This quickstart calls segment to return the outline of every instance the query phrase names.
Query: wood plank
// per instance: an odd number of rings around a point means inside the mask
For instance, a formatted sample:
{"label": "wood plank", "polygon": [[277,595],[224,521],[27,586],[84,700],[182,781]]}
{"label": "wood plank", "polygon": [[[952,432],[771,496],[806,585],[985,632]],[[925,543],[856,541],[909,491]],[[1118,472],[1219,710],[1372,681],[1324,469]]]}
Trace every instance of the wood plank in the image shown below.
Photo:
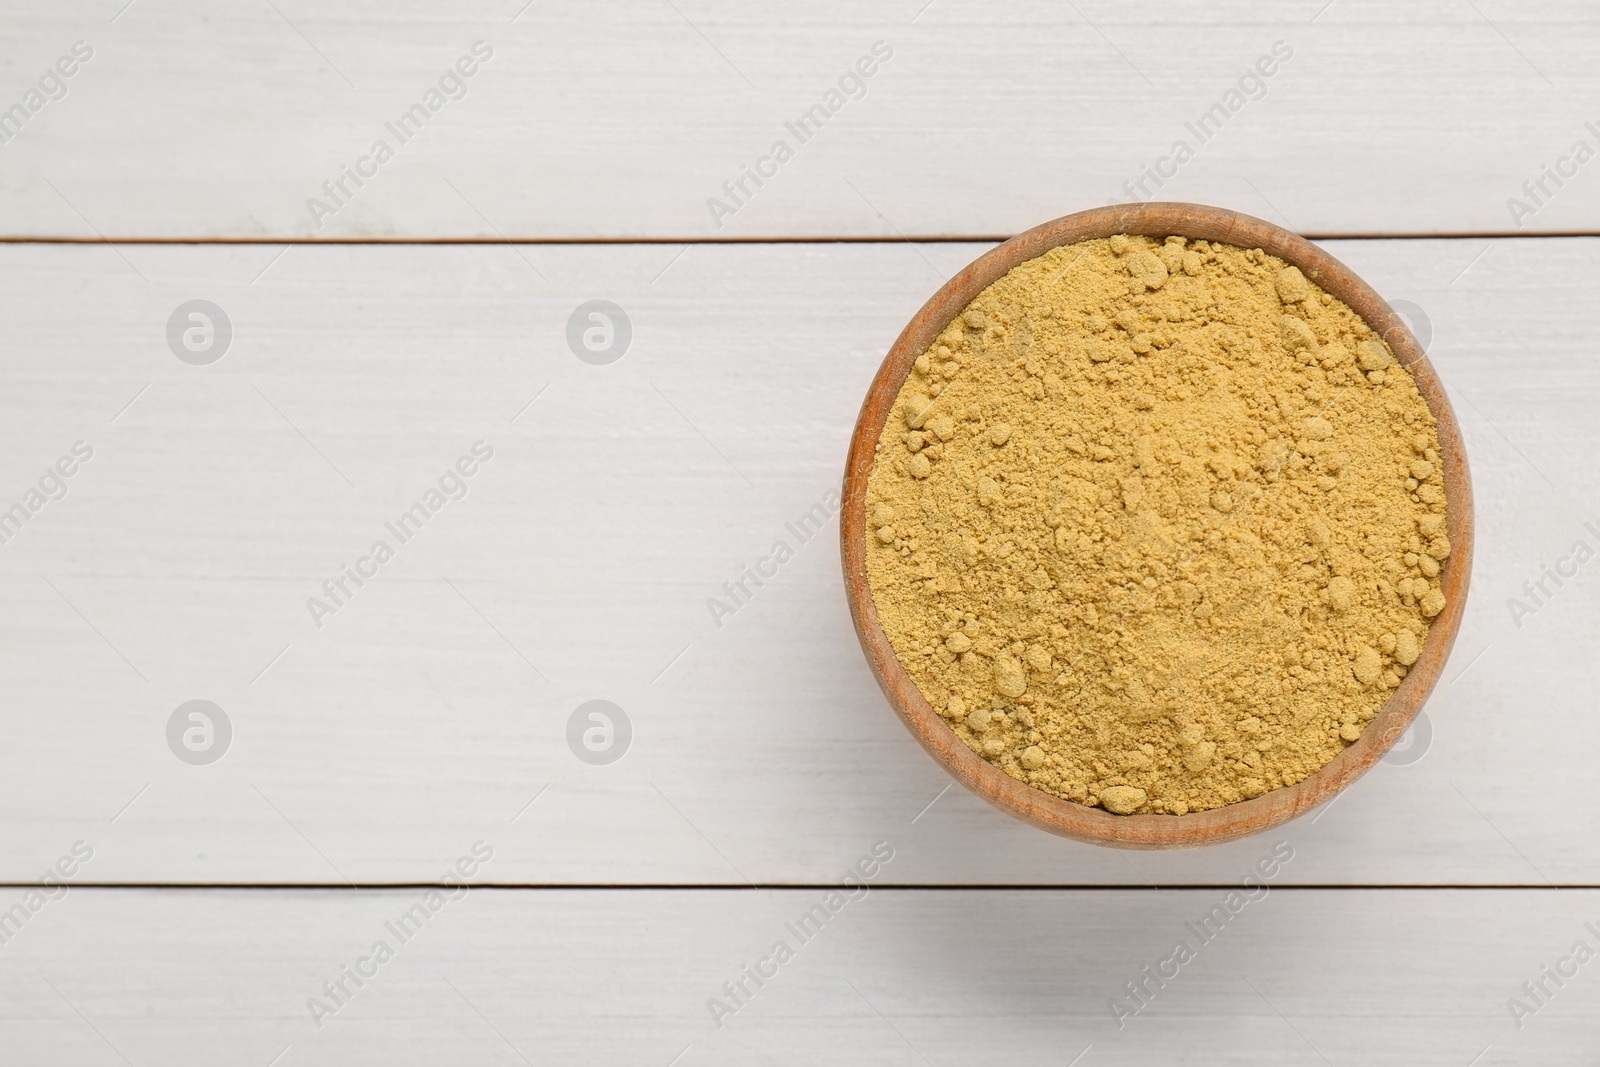
{"label": "wood plank", "polygon": [[[477,891],[443,905],[401,939],[389,928],[422,899],[422,891],[78,890],[43,909],[5,945],[0,1032],[10,1062],[54,1065],[247,1063],[497,1063],[680,1064],[837,1062],[892,1064],[1040,1062],[1080,1065],[1350,1063],[1433,1065],[1593,1062],[1600,1049],[1592,1024],[1600,995],[1589,961],[1518,1025],[1507,1003],[1583,941],[1593,949],[1600,893],[1532,891],[1268,891],[1251,903],[1218,889],[1156,892],[868,891],[798,939],[789,926],[826,902],[822,891]],[[771,976],[716,1027],[708,1003],[748,965]],[[1133,1009],[1125,984],[1157,971],[1183,941],[1192,957],[1147,983],[1148,1001],[1118,1025],[1112,998]],[[393,953],[336,1004],[321,988],[370,955],[381,940]],[[780,966],[761,963],[781,940],[792,953]],[[336,1010],[313,1020],[311,997]],[[1194,932],[1208,913],[1207,941]]]}
{"label": "wood plank", "polygon": [[[1522,186],[1563,163],[1578,138],[1600,148],[1599,14],[1583,0],[1392,5],[1376,0],[1311,0],[1285,8],[1237,0],[1177,10],[1022,0],[1002,6],[965,0],[743,5],[723,0],[571,5],[482,0],[448,6],[359,0],[324,6],[286,2],[219,9],[196,0],[133,5],[78,0],[46,6],[9,3],[0,108],[18,101],[77,40],[94,54],[0,151],[0,234],[66,237],[531,238],[1007,235],[1077,209],[1130,198],[1188,200],[1244,210],[1313,234],[1600,231],[1593,166],[1532,196]],[[493,52],[454,99],[425,97],[478,40]],[[848,100],[837,84],[878,42],[894,54]],[[388,130],[416,103],[439,104],[419,130]],[[358,164],[369,177],[334,197],[321,188]],[[730,195],[721,188],[758,164],[769,178]],[[811,130],[789,131],[812,106],[837,105]],[[1263,56],[1270,79],[1239,82]],[[1129,188],[1152,167],[1171,178]],[[363,164],[381,139],[393,158]],[[781,139],[793,157],[762,164]]]}
{"label": "wood plank", "polygon": [[[904,883],[1211,883],[1228,878],[1258,846],[1250,841],[1193,854],[1132,857],[1047,838],[954,789],[886,710],[850,630],[831,531],[801,543],[790,527],[836,488],[855,411],[883,350],[932,289],[982,245],[843,245],[290,248],[11,245],[0,249],[0,312],[10,342],[0,356],[0,506],[9,506],[80,439],[96,450],[54,501],[0,548],[0,668],[8,717],[0,759],[0,880],[30,881],[76,839],[97,849],[83,877],[102,882],[364,883],[433,879],[464,841],[491,835],[501,849],[490,878],[498,883],[809,883],[837,876],[863,838],[911,832],[936,841],[895,868]],[[1446,680],[1428,707],[1433,748],[1414,766],[1383,765],[1294,835],[1305,856],[1286,877],[1304,883],[1600,883],[1600,849],[1585,815],[1600,802],[1590,755],[1600,744],[1592,647],[1600,624],[1592,575],[1582,570],[1531,617],[1514,620],[1506,604],[1596,523],[1594,301],[1598,239],[1333,242],[1329,247],[1386,294],[1426,308],[1436,363],[1457,400],[1473,463],[1481,528],[1473,601]],[[198,297],[226,308],[234,339],[219,363],[191,366],[169,352],[164,328],[175,307]],[[568,315],[597,296],[627,308],[634,340],[619,363],[589,366],[566,348]],[[632,748],[608,767],[581,763],[566,744],[568,718],[591,699],[614,700],[632,720]],[[170,715],[194,698],[224,707],[235,731],[226,757],[206,767],[180,762],[165,740]],[[405,545],[385,530],[480,439],[495,448],[468,488]],[[714,624],[706,602],[781,537],[797,554],[738,614]],[[382,537],[399,551],[319,629],[306,602]]]}

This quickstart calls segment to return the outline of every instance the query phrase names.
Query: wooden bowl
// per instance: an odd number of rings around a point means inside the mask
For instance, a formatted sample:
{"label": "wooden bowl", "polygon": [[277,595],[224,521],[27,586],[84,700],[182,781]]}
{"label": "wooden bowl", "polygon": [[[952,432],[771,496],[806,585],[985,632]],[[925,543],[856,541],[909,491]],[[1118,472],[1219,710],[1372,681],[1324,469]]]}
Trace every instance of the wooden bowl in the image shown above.
{"label": "wooden bowl", "polygon": [[[1460,430],[1441,381],[1405,323],[1374,290],[1326,251],[1271,223],[1232,211],[1183,203],[1151,203],[1093,209],[1057,219],[1018,235],[986,253],[949,280],[913,317],[888,353],[867,394],[852,438],[844,482],[841,530],[844,576],[854,623],[869,662],[891,705],[922,746],[964,786],[1008,813],[1052,833],[1097,844],[1134,849],[1184,848],[1224,842],[1273,828],[1328,801],[1381,758],[1410,725],[1441,674],[1463,617],[1473,550],[1473,506],[1467,463]],[[1437,419],[1447,510],[1447,534],[1452,548],[1440,575],[1446,607],[1432,622],[1418,660],[1361,736],[1325,766],[1300,782],[1246,801],[1184,815],[1141,814],[1122,816],[1056,797],[1013,778],[972,751],[928,703],[898,659],[879,622],[867,578],[865,496],[880,434],[915,359],[980,292],[1015,266],[1059,246],[1121,233],[1159,237],[1173,235],[1262,249],[1292,265],[1344,303],[1385,339],[1397,359],[1411,371],[1421,395]]]}

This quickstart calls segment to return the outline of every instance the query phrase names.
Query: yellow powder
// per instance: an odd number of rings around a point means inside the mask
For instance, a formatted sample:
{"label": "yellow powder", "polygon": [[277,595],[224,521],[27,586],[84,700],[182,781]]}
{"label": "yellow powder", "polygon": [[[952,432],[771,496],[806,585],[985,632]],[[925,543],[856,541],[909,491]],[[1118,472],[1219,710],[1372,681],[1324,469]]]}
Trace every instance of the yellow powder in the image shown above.
{"label": "yellow powder", "polygon": [[982,292],[915,363],[879,440],[867,492],[869,582],[882,626],[916,685],[970,747],[1009,774],[1055,795],[1114,811],[1182,814],[1233,803],[1306,778],[1359,736],[1406,672],[1443,602],[1437,575],[1449,551],[1436,424],[1409,375],[1365,322],[1290,266],[1261,251],[1199,241],[1120,236],[1055,249],[1017,267]]}

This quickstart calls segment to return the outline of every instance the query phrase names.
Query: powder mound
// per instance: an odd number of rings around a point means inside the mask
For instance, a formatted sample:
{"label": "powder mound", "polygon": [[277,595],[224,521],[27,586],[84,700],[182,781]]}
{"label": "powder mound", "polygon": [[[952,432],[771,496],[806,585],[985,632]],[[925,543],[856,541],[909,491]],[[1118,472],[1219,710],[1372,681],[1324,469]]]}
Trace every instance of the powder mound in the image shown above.
{"label": "powder mound", "polygon": [[868,580],[883,629],[917,686],[968,746],[1012,776],[1054,795],[1119,813],[1188,813],[1234,803],[1306,778],[1358,737],[1418,658],[1431,619],[1445,607],[1439,579],[1449,551],[1437,426],[1408,372],[1367,325],[1302,272],[1261,251],[1205,242],[1123,235],[1055,249],[1017,267],[983,291],[916,361],[880,438],[868,484]]}

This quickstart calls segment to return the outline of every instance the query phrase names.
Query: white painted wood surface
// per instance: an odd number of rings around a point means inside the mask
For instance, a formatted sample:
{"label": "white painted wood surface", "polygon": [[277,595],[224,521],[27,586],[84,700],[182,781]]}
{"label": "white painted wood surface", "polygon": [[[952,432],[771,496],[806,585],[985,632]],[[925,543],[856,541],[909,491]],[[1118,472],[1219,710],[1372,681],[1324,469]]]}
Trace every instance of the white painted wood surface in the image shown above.
{"label": "white painted wood surface", "polygon": [[[930,884],[1211,883],[1229,879],[1261,846],[1250,841],[1198,853],[1125,855],[1047,838],[954,789],[890,714],[864,665],[844,605],[833,532],[812,540],[750,604],[716,628],[705,603],[838,483],[848,435],[867,382],[897,331],[937,284],[985,245],[313,246],[3,246],[0,505],[8,505],[80,438],[96,455],[0,553],[0,664],[8,731],[0,753],[0,880],[31,881],[76,839],[97,849],[83,876],[95,882],[369,883],[431,881],[467,840],[493,838],[500,852],[488,879],[503,884],[792,884],[834,880],[865,839],[915,832],[925,842],[894,868],[895,882]],[[1472,605],[1445,682],[1428,706],[1433,748],[1414,766],[1382,765],[1295,835],[1307,843],[1286,881],[1316,884],[1591,884],[1600,879],[1600,849],[1587,816],[1600,802],[1593,646],[1600,628],[1593,575],[1583,571],[1519,629],[1506,606],[1596,520],[1594,297],[1600,239],[1336,241],[1329,246],[1388,296],[1426,309],[1435,361],[1458,403],[1479,499],[1479,547]],[[480,438],[496,449],[469,488],[319,630],[305,605]],[[201,296],[227,309],[235,339],[220,363],[190,367],[167,350],[163,328],[175,306]],[[167,716],[195,697],[220,703],[236,730],[226,758],[203,768],[180,763],[165,745]],[[595,697],[616,701],[634,723],[632,749],[610,767],[580,764],[564,741],[568,715]],[[567,315],[596,296],[626,308],[635,337],[620,363],[590,367],[565,347]]]}
{"label": "white painted wood surface", "polygon": [[[360,892],[325,890],[77,890],[45,908],[0,951],[0,1036],[8,1064],[82,1067],[126,1063],[330,1064],[541,1063],[697,1065],[749,1063],[1187,1065],[1364,1064],[1443,1067],[1594,1063],[1600,1048],[1592,1021],[1600,1008],[1599,962],[1585,963],[1518,1029],[1507,1002],[1582,941],[1599,942],[1600,891],[1274,891],[1239,910],[1207,944],[1189,927],[1227,899],[1226,891],[874,891],[844,907],[803,944],[786,927],[823,900],[815,888],[784,891],[476,891],[446,905],[403,944],[385,927],[419,901],[419,890]],[[794,955],[718,1030],[706,1003],[781,940]],[[318,1029],[306,1003],[381,940],[395,949],[390,958]],[[1148,966],[1154,971],[1182,940],[1195,954],[1119,1031],[1108,1003]]]}
{"label": "white painted wood surface", "polygon": [[[1233,206],[1308,233],[1381,235],[1600,232],[1599,162],[1552,182],[1577,140],[1600,149],[1600,19],[1584,0],[1227,2],[1166,8],[961,0],[747,5],[718,0],[210,5],[188,0],[0,1],[0,240],[114,238],[119,244],[0,244],[0,515],[81,439],[95,454],[0,552],[0,997],[0,1061],[21,1064],[581,1063],[1542,1064],[1595,1062],[1593,962],[1517,1025],[1507,1002],[1600,929],[1600,890],[1547,887],[1600,884],[1595,649],[1600,609],[1588,567],[1521,621],[1507,605],[1596,524],[1597,238],[1330,241],[1383,294],[1418,307],[1471,448],[1480,524],[1474,599],[1445,682],[1427,708],[1432,740],[1421,760],[1385,763],[1328,807],[1269,836],[1191,854],[1125,854],[1049,839],[953,788],[884,707],[850,631],[831,531],[800,545],[787,528],[836,487],[857,405],[882,354],[916,306],[986,245],[896,239],[1006,235],[1069,211],[1135,195]],[[896,856],[720,1030],[706,1006],[881,839]],[[319,629],[305,605],[481,439],[493,459]],[[447,904],[404,944],[387,928],[427,892],[351,885],[437,882],[480,839],[495,850],[471,881],[548,889],[480,889]],[[283,246],[287,240],[794,238],[885,237],[883,244]],[[616,365],[588,366],[567,350],[568,315],[594,297],[626,308],[634,340]],[[197,297],[223,306],[235,333],[220,363],[191,367],[167,349],[168,316]],[[219,763],[180,763],[164,736],[174,708],[197,697],[225,707],[235,735]],[[625,708],[635,735],[619,763],[587,766],[567,748],[568,716],[597,697]],[[781,536],[798,555],[719,629],[705,602]],[[1295,855],[1209,945],[1190,929],[1281,840]],[[493,53],[405,144],[388,128],[481,39]],[[894,55],[804,143],[788,128],[881,40]],[[1120,1030],[1108,1002],[1183,939],[1198,955]],[[306,1003],[382,938],[397,952],[320,1030]],[[1203,143],[1192,127],[1279,40],[1294,54]],[[6,115],[79,40],[94,50],[19,129]],[[382,138],[394,152],[360,188],[322,190]],[[724,192],[780,138],[795,151],[761,186]],[[1162,186],[1127,189],[1183,139],[1194,152]],[[33,889],[55,870],[75,887],[48,903]],[[173,238],[261,240],[261,245],[143,245]],[[130,883],[291,887],[135,889]]]}
{"label": "white painted wood surface", "polygon": [[[639,0],[605,5],[495,0],[212,5],[193,0],[73,0],[45,5],[9,0],[0,7],[0,108],[18,101],[76,40],[95,53],[0,151],[0,233],[61,237],[534,237],[1007,235],[1069,211],[1136,196],[1218,203],[1321,234],[1595,231],[1600,225],[1600,163],[1561,163],[1579,138],[1600,147],[1600,22],[1588,0],[1438,0],[1402,5],[1366,0],[1144,6],[943,0],[748,5],[729,0]],[[481,39],[494,55],[404,143],[387,129]],[[805,142],[787,130],[881,40],[894,55]],[[315,218],[307,202],[384,139],[394,154],[330,217]],[[720,191],[782,139],[794,155],[734,202]],[[1280,40],[1293,58],[1233,101],[1241,77]],[[1522,189],[1548,166],[1577,175],[1532,200]],[[1237,107],[1203,139],[1192,128],[1217,104]],[[1125,191],[1149,166],[1175,175],[1160,188]],[[719,220],[706,202],[717,195],[738,211]],[[1194,153],[1179,166],[1167,161],[1180,140]],[[1533,214],[1512,212],[1510,198],[1523,197]]]}

